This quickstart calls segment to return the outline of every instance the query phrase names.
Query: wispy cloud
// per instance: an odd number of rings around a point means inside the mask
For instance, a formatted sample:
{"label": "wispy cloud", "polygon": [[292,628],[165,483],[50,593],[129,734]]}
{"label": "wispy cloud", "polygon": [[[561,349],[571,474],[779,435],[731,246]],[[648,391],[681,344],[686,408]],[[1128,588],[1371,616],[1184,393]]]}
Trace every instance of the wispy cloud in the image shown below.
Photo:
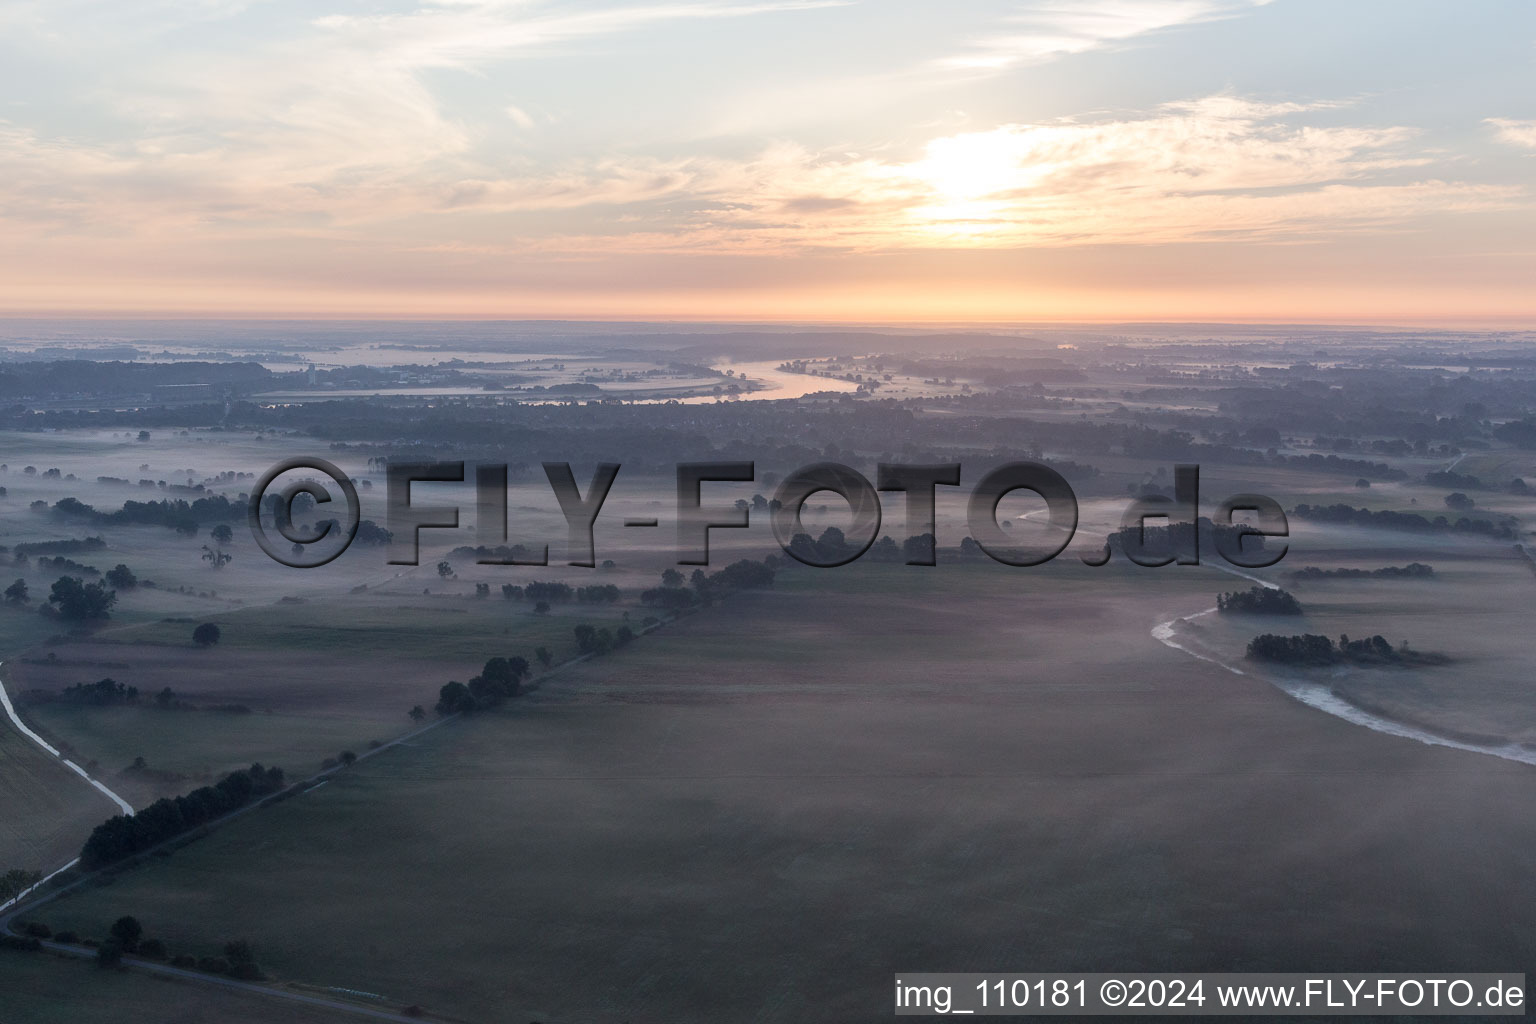
{"label": "wispy cloud", "polygon": [[1079,3],[1025,5],[1002,20],[995,32],[974,41],[965,52],[941,59],[941,65],[958,68],[996,70],[1019,64],[1034,63],[1116,45],[1162,30],[1235,16],[1270,0],[1085,0]]}
{"label": "wispy cloud", "polygon": [[1497,131],[1497,136],[1501,141],[1525,148],[1536,149],[1536,120],[1517,120],[1502,118],[1487,118],[1484,123],[1494,126]]}
{"label": "wispy cloud", "polygon": [[750,156],[609,157],[544,166],[482,167],[445,140],[433,159],[409,166],[341,160],[354,141],[343,137],[323,171],[260,148],[209,155],[148,148],[118,153],[42,141],[16,131],[0,132],[0,201],[13,219],[100,225],[116,218],[120,230],[184,229],[347,230],[413,219],[416,245],[461,243],[462,216],[562,214],[561,227],[516,227],[533,244],[551,251],[620,251],[639,246],[664,251],[877,251],[1257,240],[1294,241],[1401,223],[1425,213],[1496,208],[1511,201],[1518,189],[1449,181],[1439,154],[1416,149],[1414,129],[1312,124],[1319,105],[1261,102],[1219,95],[1161,106],[1139,117],[1015,124],[933,138],[911,156],[814,151],[785,141]]}

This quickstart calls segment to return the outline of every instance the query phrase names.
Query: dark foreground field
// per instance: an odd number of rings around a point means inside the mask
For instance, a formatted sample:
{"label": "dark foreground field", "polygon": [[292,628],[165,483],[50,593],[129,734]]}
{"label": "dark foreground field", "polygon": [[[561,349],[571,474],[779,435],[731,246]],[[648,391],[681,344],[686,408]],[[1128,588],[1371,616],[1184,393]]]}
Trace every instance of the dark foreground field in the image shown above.
{"label": "dark foreground field", "polygon": [[1150,640],[1155,622],[1203,608],[1222,581],[1206,569],[1135,575],[1065,565],[1013,573],[956,568],[923,575],[900,567],[785,576],[773,592],[742,596],[575,670],[509,710],[453,723],[360,765],[317,790],[264,811],[41,913],[51,926],[99,936],[117,915],[134,914],[173,950],[207,956],[231,938],[247,938],[275,978],[348,988],[469,1021],[630,1022],[871,1020],[888,1016],[891,973],[921,970],[1522,970],[1536,952],[1536,774],[1526,766],[1373,733],[1299,705],[1254,677],[1239,677]]}

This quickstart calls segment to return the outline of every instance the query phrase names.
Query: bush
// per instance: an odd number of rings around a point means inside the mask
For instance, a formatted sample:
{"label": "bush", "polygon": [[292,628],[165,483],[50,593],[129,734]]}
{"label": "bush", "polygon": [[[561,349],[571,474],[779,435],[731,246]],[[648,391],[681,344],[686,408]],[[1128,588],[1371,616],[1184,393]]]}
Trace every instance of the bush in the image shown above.
{"label": "bush", "polygon": [[225,959],[217,957],[203,957],[198,959],[196,966],[198,970],[214,974],[228,974],[231,966]]}
{"label": "bush", "polygon": [[217,644],[221,636],[220,628],[214,623],[208,622],[195,627],[192,636],[194,643],[201,647],[209,647]]}
{"label": "bush", "polygon": [[149,939],[141,942],[137,951],[140,956],[155,960],[164,960],[167,956],[167,951],[163,942],[158,939]]}
{"label": "bush", "polygon": [[34,937],[23,937],[6,934],[0,934],[0,949],[6,949],[29,952],[36,952],[42,949],[41,941]]}
{"label": "bush", "polygon": [[187,969],[195,969],[197,961],[192,956],[184,954],[175,956],[171,961],[171,965],[178,968]]}
{"label": "bush", "polygon": [[119,944],[124,951],[131,952],[135,950],[143,932],[142,925],[133,916],[125,916],[120,918],[110,927],[109,934],[111,939]]}
{"label": "bush", "polygon": [[98,966],[104,968],[116,967],[121,964],[123,952],[121,945],[114,940],[109,939],[101,944],[97,950],[96,961]]}
{"label": "bush", "polygon": [[56,933],[54,937],[54,941],[64,944],[74,945],[80,943],[77,934],[72,931],[67,930]]}
{"label": "bush", "polygon": [[52,937],[52,931],[48,926],[40,922],[28,922],[24,928],[26,935],[40,939],[48,939]]}

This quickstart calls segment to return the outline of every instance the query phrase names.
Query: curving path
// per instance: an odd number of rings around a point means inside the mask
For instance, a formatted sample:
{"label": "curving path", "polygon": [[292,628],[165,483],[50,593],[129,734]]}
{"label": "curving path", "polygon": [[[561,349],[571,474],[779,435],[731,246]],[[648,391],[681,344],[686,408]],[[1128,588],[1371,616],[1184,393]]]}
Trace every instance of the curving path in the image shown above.
{"label": "curving path", "polygon": [[[1454,739],[1366,711],[1337,695],[1330,686],[1305,680],[1265,676],[1266,680],[1297,701],[1315,709],[1371,730],[1427,744],[1483,754],[1530,765],[1536,765],[1536,750],[1514,743],[1502,745],[1478,744]],[[1151,628],[1151,636],[1166,646],[1239,675],[1249,675],[1244,670],[1180,642],[1177,631],[1181,625],[1217,612],[1216,606],[1163,622]],[[1276,584],[1225,566],[1213,565],[1212,567],[1255,582],[1268,589],[1280,589]]]}

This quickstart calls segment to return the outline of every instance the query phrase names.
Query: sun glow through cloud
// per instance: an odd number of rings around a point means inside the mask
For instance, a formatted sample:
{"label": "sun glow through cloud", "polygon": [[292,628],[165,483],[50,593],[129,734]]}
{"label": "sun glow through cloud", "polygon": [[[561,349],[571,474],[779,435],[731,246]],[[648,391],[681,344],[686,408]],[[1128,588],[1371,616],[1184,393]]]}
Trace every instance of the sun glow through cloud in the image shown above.
{"label": "sun glow through cloud", "polygon": [[[476,0],[347,13],[279,5],[167,8],[137,19],[91,3],[100,31],[70,33],[56,9],[30,4],[10,10],[0,51],[9,101],[0,111],[0,302],[11,309],[229,306],[248,311],[458,311],[465,315],[580,315],[595,308],[712,316],[739,300],[744,313],[840,317],[830,287],[849,297],[846,316],[983,305],[995,313],[1050,316],[1053,309],[1004,285],[1024,267],[1072,265],[1074,277],[1049,288],[1062,314],[1086,304],[1061,296],[1097,294],[1107,316],[1165,307],[1233,309],[1245,288],[1258,318],[1297,309],[1274,295],[1336,290],[1339,266],[1371,266],[1359,279],[1360,316],[1389,316],[1434,294],[1459,313],[1529,313],[1530,155],[1536,122],[1522,109],[1422,117],[1408,91],[1435,87],[1365,63],[1339,69],[1324,96],[1263,62],[1264,52],[1319,22],[1292,2],[1105,0],[1079,5],[953,5],[942,19],[920,5],[817,2],[507,3]],[[1515,74],[1494,55],[1529,47],[1509,25],[1498,37],[1450,22],[1421,30],[1426,56],[1459,31],[1466,57],[1419,65],[1423,75]],[[1335,17],[1336,44],[1370,27],[1359,14]],[[1152,280],[1169,289],[1169,301],[1149,301]]]}

